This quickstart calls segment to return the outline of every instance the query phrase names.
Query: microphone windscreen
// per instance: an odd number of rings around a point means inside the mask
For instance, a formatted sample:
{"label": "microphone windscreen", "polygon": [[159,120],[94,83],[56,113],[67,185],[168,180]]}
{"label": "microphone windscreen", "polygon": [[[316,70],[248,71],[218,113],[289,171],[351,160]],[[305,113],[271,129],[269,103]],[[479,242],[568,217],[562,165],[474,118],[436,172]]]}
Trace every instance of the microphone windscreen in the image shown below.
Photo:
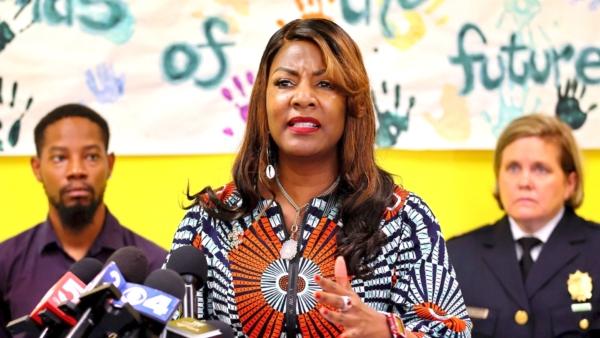
{"label": "microphone windscreen", "polygon": [[85,257],[72,265],[69,270],[71,272],[79,278],[83,283],[87,284],[92,281],[95,276],[101,271],[103,266],[101,262],[97,259],[89,257]]}
{"label": "microphone windscreen", "polygon": [[181,300],[184,296],[185,292],[185,285],[183,280],[181,276],[176,272],[170,269],[157,269],[150,273],[144,282],[144,285],[164,292],[173,296]]}
{"label": "microphone windscreen", "polygon": [[197,278],[197,285],[193,285],[198,288],[203,285],[207,278],[207,262],[206,257],[202,251],[192,246],[183,246],[176,249],[172,252],[166,265],[166,267],[173,270],[181,275],[191,275]]}
{"label": "microphone windscreen", "polygon": [[115,263],[122,274],[126,281],[134,283],[141,284],[148,274],[148,261],[143,251],[142,251],[136,247],[130,246],[126,246],[117,250],[109,257],[105,263],[105,265],[111,262]]}

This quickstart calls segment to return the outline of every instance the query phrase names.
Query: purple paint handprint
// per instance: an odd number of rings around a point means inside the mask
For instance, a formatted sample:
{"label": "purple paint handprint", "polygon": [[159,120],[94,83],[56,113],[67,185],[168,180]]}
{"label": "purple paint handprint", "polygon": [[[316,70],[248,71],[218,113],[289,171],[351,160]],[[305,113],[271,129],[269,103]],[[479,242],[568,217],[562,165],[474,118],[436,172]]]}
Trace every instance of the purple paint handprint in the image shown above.
{"label": "purple paint handprint", "polygon": [[[589,10],[593,11],[597,10],[600,6],[600,0],[589,0],[588,6]],[[570,0],[571,5],[572,4],[576,4],[582,1],[580,0]]]}
{"label": "purple paint handprint", "polygon": [[[233,76],[232,80],[235,90],[225,87],[221,88],[221,94],[226,100],[234,104],[238,111],[240,118],[246,123],[248,116],[249,97],[254,81],[254,77],[251,71],[247,71],[244,75],[246,84],[243,83],[239,76]],[[235,131],[230,127],[223,128],[223,133],[229,136],[233,136]]]}
{"label": "purple paint handprint", "polygon": [[89,68],[85,73],[86,79],[86,83],[89,89],[100,103],[112,103],[118,100],[124,94],[125,86],[125,76],[122,74],[117,76],[113,70],[112,66],[108,64],[103,63],[96,66],[96,71],[95,75]]}

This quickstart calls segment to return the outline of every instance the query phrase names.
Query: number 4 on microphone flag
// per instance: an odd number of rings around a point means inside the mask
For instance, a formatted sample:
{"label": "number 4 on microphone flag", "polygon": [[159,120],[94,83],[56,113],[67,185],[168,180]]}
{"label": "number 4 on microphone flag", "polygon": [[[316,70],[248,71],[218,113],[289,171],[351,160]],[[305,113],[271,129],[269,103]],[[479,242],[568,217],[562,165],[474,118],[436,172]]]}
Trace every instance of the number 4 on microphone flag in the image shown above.
{"label": "number 4 on microphone flag", "polygon": [[128,303],[143,316],[149,317],[163,324],[170,320],[173,314],[176,310],[180,302],[178,298],[166,293],[147,286],[134,283],[126,283],[121,299],[114,302],[113,304],[117,307],[122,306],[123,303]]}

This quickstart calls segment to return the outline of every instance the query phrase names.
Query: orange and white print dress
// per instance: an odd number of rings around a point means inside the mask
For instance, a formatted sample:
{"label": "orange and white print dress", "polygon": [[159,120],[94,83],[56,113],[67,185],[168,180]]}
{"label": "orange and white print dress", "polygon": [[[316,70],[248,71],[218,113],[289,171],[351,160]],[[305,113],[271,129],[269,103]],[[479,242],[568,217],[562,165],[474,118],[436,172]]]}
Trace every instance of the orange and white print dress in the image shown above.
{"label": "orange and white print dress", "polygon": [[[320,196],[311,201],[301,224],[297,258],[290,260],[280,258],[280,248],[288,236],[283,224],[281,208],[277,203],[266,200],[260,201],[252,213],[232,222],[223,221],[212,217],[201,207],[195,206],[188,211],[175,234],[171,250],[184,245],[193,245],[202,249],[208,259],[208,279],[203,289],[198,291],[199,318],[218,320],[230,324],[237,337],[289,337],[290,333],[298,337],[337,337],[343,329],[330,323],[320,315],[313,293],[320,288],[313,280],[316,274],[332,278],[336,251],[336,235],[343,224],[339,214],[339,201],[333,196]],[[373,258],[367,262],[372,271],[370,278],[352,280],[352,287],[366,304],[378,311],[397,313],[408,329],[425,337],[470,337],[471,322],[468,317],[459,286],[447,255],[445,244],[437,221],[428,207],[418,196],[396,187],[394,197],[387,209],[382,211],[381,230],[387,237],[387,242]],[[221,200],[234,206],[242,202],[231,183],[218,192]]]}

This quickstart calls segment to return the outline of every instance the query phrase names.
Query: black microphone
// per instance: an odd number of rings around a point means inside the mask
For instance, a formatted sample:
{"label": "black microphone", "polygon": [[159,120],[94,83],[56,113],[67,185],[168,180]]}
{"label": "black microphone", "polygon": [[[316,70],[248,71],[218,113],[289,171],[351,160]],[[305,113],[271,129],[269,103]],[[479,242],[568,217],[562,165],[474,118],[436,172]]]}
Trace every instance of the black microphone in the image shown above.
{"label": "black microphone", "polygon": [[103,315],[94,323],[94,327],[87,332],[85,336],[91,338],[104,338],[108,336],[146,338],[144,337],[157,337],[164,331],[164,327],[175,311],[184,293],[184,283],[181,277],[175,272],[169,269],[156,270],[149,274],[143,285],[135,283],[127,283],[122,289],[122,298],[113,301],[105,307]]}
{"label": "black microphone", "polygon": [[[184,298],[185,290],[185,284],[181,276],[176,272],[168,268],[156,270],[149,274],[144,283],[145,286],[165,293],[173,296],[180,301]],[[159,336],[164,330],[168,322],[172,317],[176,309],[178,304],[172,303],[173,307],[167,310],[162,311],[160,315],[156,316],[142,316],[144,317],[147,329],[154,335],[150,336]],[[138,311],[143,311],[143,308],[138,308]]]}
{"label": "black microphone", "polygon": [[[145,278],[148,270],[148,260],[140,249],[131,246],[118,249],[108,258],[103,269],[86,288],[87,292],[81,295],[80,300],[77,304],[70,306],[71,311],[76,314],[79,319],[66,336],[68,338],[74,338],[87,337],[91,329],[108,313],[114,316],[115,312],[112,306],[112,302],[121,298],[122,292],[127,287],[127,281],[138,282]],[[127,308],[117,314],[124,315],[135,321],[137,319],[136,313]]]}
{"label": "black microphone", "polygon": [[70,327],[77,321],[70,313],[65,312],[59,308],[59,304],[64,301],[68,301],[79,297],[83,289],[102,268],[102,263],[96,259],[87,257],[75,263],[70,267],[69,271],[62,276],[46,293],[42,299],[30,314],[16,319],[10,322],[7,327],[13,336],[24,332],[28,335],[43,336],[53,335],[58,332],[61,332]]}
{"label": "black microphone", "polygon": [[136,247],[132,246],[126,246],[115,251],[106,261],[105,266],[112,262],[114,262],[118,267],[120,271],[128,282],[137,283],[142,283],[148,275],[149,263],[143,251]]}
{"label": "black microphone", "polygon": [[80,260],[76,262],[70,267],[70,271],[76,275],[82,282],[86,284],[90,283],[93,279],[102,269],[103,265],[101,261],[97,259],[90,257],[85,257]]}
{"label": "black microphone", "polygon": [[198,320],[196,292],[200,288],[207,282],[207,261],[205,256],[202,251],[192,246],[183,246],[176,249],[172,252],[166,265],[167,267],[179,273],[182,277],[185,283],[185,293],[182,306],[182,318],[170,321],[167,326],[167,338],[182,338],[195,337],[208,334],[212,337],[234,337],[233,330],[227,323],[216,320]]}
{"label": "black microphone", "polygon": [[176,249],[172,252],[166,265],[166,267],[173,270],[181,275],[185,284],[185,293],[182,305],[182,317],[197,318],[197,305],[196,294],[197,290],[203,286],[207,279],[207,261],[205,256],[202,251],[192,246],[183,246]]}
{"label": "black microphone", "polygon": [[[152,272],[146,279],[143,285],[135,283],[127,283],[123,289],[121,299],[113,301],[103,318],[96,322],[94,328],[85,336],[92,338],[105,338],[109,332],[114,336],[142,338],[157,337],[162,334],[167,323],[172,317],[179,305],[185,289],[183,280],[177,273],[169,269],[159,269]],[[131,311],[122,311],[127,306],[131,307]],[[138,313],[136,317],[133,312]]]}

